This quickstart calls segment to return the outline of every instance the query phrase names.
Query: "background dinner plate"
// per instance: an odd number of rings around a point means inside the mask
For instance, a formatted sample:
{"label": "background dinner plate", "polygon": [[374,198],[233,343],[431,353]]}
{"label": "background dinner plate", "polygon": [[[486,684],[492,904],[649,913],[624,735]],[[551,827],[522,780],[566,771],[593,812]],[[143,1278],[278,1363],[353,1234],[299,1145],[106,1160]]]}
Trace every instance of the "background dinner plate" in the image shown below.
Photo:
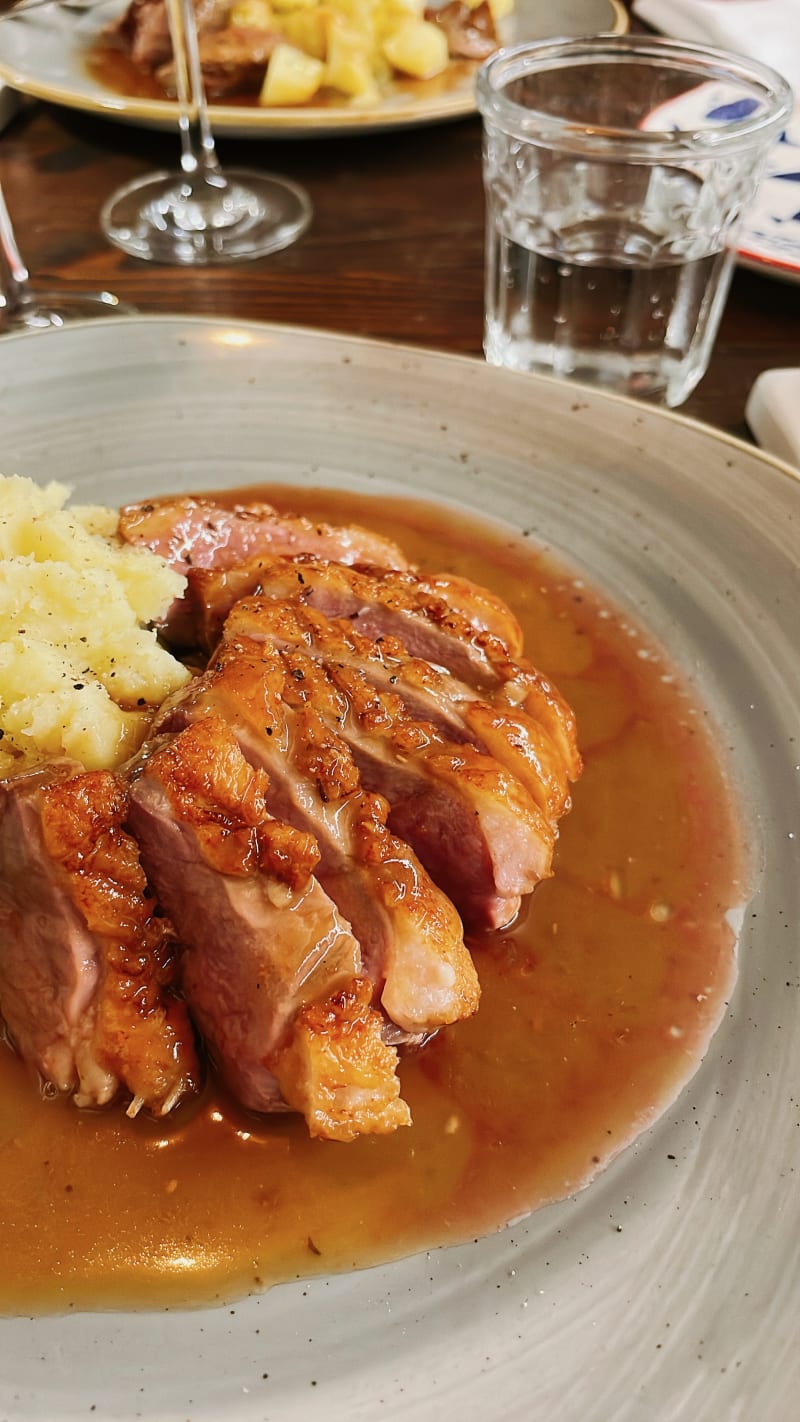
{"label": "background dinner plate", "polygon": [[416,1256],[391,1266],[282,1286],[227,1309],[0,1320],[0,1416],[5,1422],[141,1418],[172,1422],[374,1422],[378,1418],[473,1422],[789,1422],[800,1394],[800,1268],[800,988],[798,964],[800,809],[800,649],[797,636],[800,484],[785,465],[680,417],[571,385],[497,369],[478,361],[278,327],[143,316],[0,340],[0,443],[3,471],[69,481],[81,499],[115,502],[155,493],[269,480],[435,498],[528,531],[643,623],[661,641],[715,718],[761,867],[740,941],[740,980],[728,1012],[695,1079],[661,1119],[583,1193],[480,1242]]}
{"label": "background dinner plate", "polygon": [[753,204],[746,215],[738,245],[738,259],[741,264],[776,278],[800,283],[800,106],[797,106],[785,130],[771,148],[764,177]]}
{"label": "background dinner plate", "polygon": [[[741,264],[777,278],[800,282],[800,107],[798,103],[785,128],[772,145],[767,157],[764,175],[754,200],[744,217],[738,240],[738,259]],[[748,100],[743,102],[735,86],[722,82],[710,82],[658,106],[648,117],[645,128],[691,129],[696,125],[705,125],[712,116],[720,126],[745,116],[749,109]]]}
{"label": "background dinner plate", "polygon": [[[102,0],[88,15],[47,7],[15,21],[0,24],[0,78],[17,89],[43,99],[111,118],[157,128],[177,129],[176,106],[168,101],[123,97],[104,88],[90,75],[85,62],[86,48],[105,22],[125,9],[125,0]],[[214,131],[249,139],[273,133],[285,137],[371,131],[424,124],[461,117],[475,112],[474,70],[470,70],[452,87],[438,92],[438,81],[430,81],[416,94],[398,89],[373,108],[353,105],[261,109],[219,104],[209,106]],[[516,0],[515,13],[504,22],[504,41],[607,32],[624,33],[629,21],[620,0]]]}

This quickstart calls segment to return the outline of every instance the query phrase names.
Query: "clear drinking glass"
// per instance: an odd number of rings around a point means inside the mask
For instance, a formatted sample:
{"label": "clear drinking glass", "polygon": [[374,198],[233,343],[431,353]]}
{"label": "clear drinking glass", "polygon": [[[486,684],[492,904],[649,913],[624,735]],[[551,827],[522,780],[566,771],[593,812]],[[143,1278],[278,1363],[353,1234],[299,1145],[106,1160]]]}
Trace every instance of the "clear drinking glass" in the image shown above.
{"label": "clear drinking glass", "polygon": [[739,220],[753,198],[769,148],[791,110],[791,90],[777,72],[718,50],[635,35],[537,43],[507,48],[488,60],[478,76],[478,100],[484,123],[484,178],[487,200],[485,354],[492,364],[564,376],[675,406],[685,400],[706,370],[731,279]]}
{"label": "clear drinking glass", "polygon": [[306,230],[313,212],[306,191],[286,178],[248,170],[223,171],[217,156],[209,119],[199,54],[196,17],[193,0],[165,0],[175,61],[181,153],[180,172],[160,172],[135,180],[113,194],[101,212],[100,225],[110,241],[128,253],[147,260],[182,265],[221,264],[260,257],[290,245]]}

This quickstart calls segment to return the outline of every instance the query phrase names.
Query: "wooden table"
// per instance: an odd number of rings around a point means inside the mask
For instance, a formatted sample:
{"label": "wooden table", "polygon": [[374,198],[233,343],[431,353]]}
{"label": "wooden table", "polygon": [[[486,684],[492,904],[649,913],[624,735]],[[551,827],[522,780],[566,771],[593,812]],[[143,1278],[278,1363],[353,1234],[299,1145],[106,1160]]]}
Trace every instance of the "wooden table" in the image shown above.
{"label": "wooden table", "polygon": [[[268,258],[227,268],[195,271],[142,263],[111,248],[99,232],[98,214],[103,201],[122,183],[149,170],[178,163],[178,137],[134,128],[33,102],[0,137],[0,175],[26,260],[37,277],[47,275],[61,284],[110,289],[145,313],[186,313],[293,323],[475,355],[481,354],[482,318],[483,209],[479,119],[371,136],[274,142],[220,141],[223,165],[249,165],[287,174],[306,186],[315,207],[313,226],[295,246]],[[770,367],[800,364],[800,287],[740,269],[736,274],[709,372],[683,411],[746,438],[745,401],[756,375]]]}

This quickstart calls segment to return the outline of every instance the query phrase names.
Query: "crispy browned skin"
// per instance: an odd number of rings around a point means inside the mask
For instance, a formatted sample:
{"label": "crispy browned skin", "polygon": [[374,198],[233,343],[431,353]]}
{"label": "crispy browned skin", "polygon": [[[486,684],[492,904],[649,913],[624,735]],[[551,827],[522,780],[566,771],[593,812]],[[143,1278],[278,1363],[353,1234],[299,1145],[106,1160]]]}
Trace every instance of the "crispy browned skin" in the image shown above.
{"label": "crispy browned skin", "polygon": [[[438,741],[469,745],[490,753],[523,784],[553,827],[569,805],[569,773],[562,754],[551,734],[534,715],[486,700],[473,688],[421,658],[410,656],[398,638],[387,634],[374,639],[362,636],[348,618],[326,618],[299,595],[294,602],[274,601],[266,597],[244,598],[230,612],[226,625],[227,637],[247,636],[268,640],[282,651],[301,650],[324,666],[326,674],[368,717],[371,702],[375,707],[369,725],[382,734],[392,730],[402,737],[397,748],[404,749],[411,722],[424,722]],[[348,735],[345,720],[341,734]]]}
{"label": "crispy browned skin", "polygon": [[452,574],[420,574],[416,580],[416,591],[431,603],[437,599],[453,612],[460,614],[473,629],[486,632],[502,640],[513,656],[521,656],[523,651],[523,635],[518,619],[502,598],[486,588],[466,578]]}
{"label": "crispy browned skin", "polygon": [[[384,796],[391,806],[389,820],[392,830],[409,843],[436,883],[446,892],[470,926],[504,926],[517,914],[521,898],[550,872],[555,829],[516,774],[463,735],[457,744],[430,721],[409,713],[393,674],[381,691],[364,674],[375,646],[357,635],[349,665],[343,659],[343,642],[353,634],[300,606],[254,598],[238,603],[229,620],[232,639],[249,636],[264,645],[266,655],[275,655],[284,670],[283,701],[323,725],[328,738],[347,743],[365,787]],[[521,768],[527,772],[527,761],[517,756]]]}
{"label": "crispy browned skin", "polygon": [[305,1117],[311,1134],[348,1143],[360,1134],[386,1134],[412,1122],[408,1105],[399,1096],[400,1084],[396,1075],[397,1051],[384,1040],[382,1018],[371,1005],[372,987],[366,980],[355,978],[329,997],[309,1004],[298,1011],[289,1043],[272,1058],[272,1066],[286,1102]]}
{"label": "crispy browned skin", "polygon": [[[299,602],[333,621],[347,620],[352,630],[376,644],[390,637],[411,657],[448,671],[458,681],[506,712],[523,711],[541,726],[562,760],[565,776],[574,781],[582,771],[573,712],[551,681],[515,651],[520,636],[509,611],[510,642],[488,625],[485,596],[479,588],[475,598],[474,616],[470,617],[470,583],[459,581],[456,607],[444,599],[439,579],[426,579],[402,570],[376,570],[325,562],[309,557],[291,559],[263,557],[259,571],[258,594],[279,601]],[[493,625],[503,626],[499,611]]]}
{"label": "crispy browned skin", "polygon": [[303,888],[319,862],[319,852],[313,837],[269,816],[266,809],[267,777],[246,763],[225,722],[207,721],[143,757],[135,770],[137,780],[156,773],[174,809],[179,810],[182,824],[191,828],[205,861],[220,874],[243,877],[262,870],[285,883],[292,891]]}
{"label": "crispy browned skin", "polygon": [[411,1120],[408,1108],[399,1098],[396,1050],[382,1041],[383,1015],[371,1005],[372,985],[363,978],[359,945],[314,874],[320,854],[309,832],[278,821],[267,812],[268,776],[246,762],[228,725],[216,716],[196,721],[140,760],[132,788],[132,817],[155,883],[184,938],[183,979],[189,1005],[225,1078],[242,1103],[261,1112],[293,1108],[303,1112],[312,1134],[345,1141],[364,1133],[386,1133]]}
{"label": "crispy browned skin", "polygon": [[[427,618],[436,619],[455,613],[476,632],[485,632],[501,639],[512,655],[519,656],[522,651],[522,633],[517,619],[502,599],[467,579],[445,574],[418,576],[409,572],[397,579],[392,569],[369,566],[360,560],[357,570],[365,576],[384,580],[387,594],[400,592],[407,600],[408,608]],[[190,627],[189,639],[209,651],[217,644],[228,613],[239,599],[268,590],[277,566],[291,576],[291,564],[265,553],[247,559],[228,568],[189,568],[184,617],[179,630],[184,639]],[[309,555],[297,555],[294,564],[296,572],[301,575]],[[174,628],[168,623],[165,629],[168,639],[177,640]]]}
{"label": "crispy browned skin", "polygon": [[131,1092],[133,1112],[143,1104],[157,1114],[164,1114],[199,1085],[200,1075],[191,1026],[184,1003],[167,994],[176,972],[174,936],[166,920],[154,916],[136,841],[122,829],[128,806],[127,792],[121,781],[109,772],[99,771],[80,774],[41,792],[41,819],[44,850],[67,878],[69,896],[82,917],[103,959],[94,1004],[93,1052],[99,1062]]}
{"label": "crispy browned skin", "polygon": [[364,792],[350,749],[312,703],[301,697],[299,685],[276,653],[255,642],[238,639],[224,645],[214,657],[208,671],[165,709],[161,728],[175,728],[209,716],[223,719],[232,729],[247,759],[268,771],[267,805],[273,814],[313,834],[321,851],[317,876],[358,937],[375,994],[390,1020],[406,1033],[418,1035],[468,1016],[477,1008],[479,990],[474,965],[464,944],[462,924],[451,902],[431,880],[411,848],[387,828],[388,804],[382,797]]}

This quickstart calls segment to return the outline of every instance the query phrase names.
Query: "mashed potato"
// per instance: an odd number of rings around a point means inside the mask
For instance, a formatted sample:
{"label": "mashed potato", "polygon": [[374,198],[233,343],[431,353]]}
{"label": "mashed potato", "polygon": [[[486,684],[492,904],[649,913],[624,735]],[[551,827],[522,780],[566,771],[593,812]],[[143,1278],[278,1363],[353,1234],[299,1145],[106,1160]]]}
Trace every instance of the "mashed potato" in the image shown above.
{"label": "mashed potato", "polygon": [[184,579],[149,550],[121,544],[116,537],[117,513],[112,509],[64,507],[70,491],[58,482],[42,486],[22,477],[0,477],[0,775],[6,775],[55,755],[67,754],[91,769],[116,766],[139,746],[147,728],[150,710],[190,677],[186,669],[159,644],[149,624],[159,619],[184,586]]}

